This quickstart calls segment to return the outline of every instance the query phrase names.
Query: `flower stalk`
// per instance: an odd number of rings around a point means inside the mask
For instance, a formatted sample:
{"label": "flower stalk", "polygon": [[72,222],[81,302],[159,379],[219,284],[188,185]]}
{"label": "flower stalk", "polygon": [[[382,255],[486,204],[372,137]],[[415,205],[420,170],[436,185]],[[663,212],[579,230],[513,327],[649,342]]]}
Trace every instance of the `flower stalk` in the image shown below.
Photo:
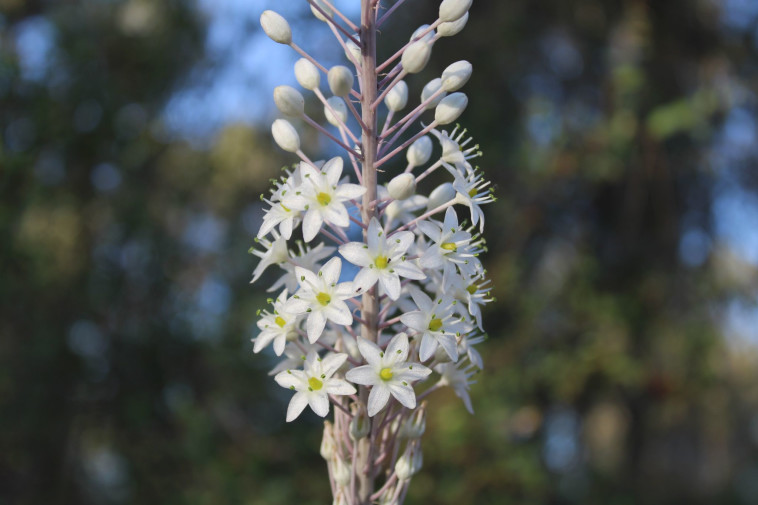
{"label": "flower stalk", "polygon": [[[262,202],[268,205],[256,242],[264,249],[250,249],[260,259],[252,281],[257,281],[268,267],[277,266],[285,272],[268,290],[279,294],[270,309],[261,311],[253,350],[258,353],[270,345],[282,361],[271,373],[278,384],[294,392],[285,417],[290,423],[308,407],[321,418],[333,414],[333,422],[325,421],[321,452],[325,460],[335,505],[402,504],[413,476],[421,470],[426,408],[417,403],[442,387],[451,387],[471,412],[468,390],[483,361],[473,345],[481,342],[481,307],[492,300],[479,255],[484,249],[482,237],[465,221],[460,221],[456,209],[469,210],[471,224],[483,227],[484,215],[480,206],[494,200],[482,175],[469,161],[481,154],[457,128],[450,133],[436,129],[457,120],[469,101],[460,91],[472,70],[467,61],[457,62],[425,86],[419,103],[392,125],[392,118],[408,105],[408,87],[403,78],[415,74],[425,67],[443,26],[450,35],[464,26],[472,0],[442,0],[439,19],[420,27],[383,65],[377,66],[377,27],[404,3],[400,0],[385,11],[381,0],[361,0],[361,18],[355,24],[327,0],[306,0],[315,17],[328,25],[355,72],[342,65],[327,68],[294,43],[291,27],[281,15],[267,10],[260,18],[265,32],[276,42],[290,47],[304,57],[294,65],[297,82],[323,104],[326,126],[304,112],[304,98],[297,89],[280,85],[274,93],[278,110],[323,134],[348,157],[358,183],[350,183],[341,156],[314,162],[304,151],[296,126],[284,119],[276,119],[271,131],[279,147],[302,160],[286,170]],[[454,177],[425,196],[418,193],[418,183],[441,166]],[[429,110],[435,110],[433,119],[403,140],[403,135]],[[443,156],[433,161],[430,132],[439,140]],[[344,260],[359,270],[350,280],[343,277]],[[325,74],[331,98],[323,94],[321,74]],[[295,235],[303,238],[293,250],[286,245]],[[397,59],[393,69],[379,83],[379,75]]]}

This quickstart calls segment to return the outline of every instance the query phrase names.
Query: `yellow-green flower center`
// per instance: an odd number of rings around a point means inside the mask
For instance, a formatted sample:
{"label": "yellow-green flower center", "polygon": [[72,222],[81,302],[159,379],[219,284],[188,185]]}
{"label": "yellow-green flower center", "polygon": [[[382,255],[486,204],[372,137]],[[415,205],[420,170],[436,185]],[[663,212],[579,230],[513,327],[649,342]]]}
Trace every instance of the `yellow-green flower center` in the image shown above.
{"label": "yellow-green flower center", "polygon": [[478,289],[478,286],[475,284],[471,284],[465,289],[469,292],[468,293],[472,295],[476,293]]}
{"label": "yellow-green flower center", "polygon": [[457,247],[455,243],[450,242],[446,242],[442,244],[441,243],[441,248],[445,250],[453,252],[457,251]]}
{"label": "yellow-green flower center", "polygon": [[392,379],[393,375],[392,369],[388,368],[384,368],[380,371],[379,375],[382,380],[387,381],[391,379]]}
{"label": "yellow-green flower center", "polygon": [[474,197],[477,195],[477,191],[475,187],[474,189],[471,189],[468,193],[469,196],[473,198]]}
{"label": "yellow-green flower center", "polygon": [[375,266],[379,269],[383,269],[387,267],[388,263],[388,258],[385,256],[381,255],[375,258]]}
{"label": "yellow-green flower center", "polygon": [[316,391],[320,390],[323,386],[323,385],[322,381],[314,377],[310,377],[308,381],[309,386],[312,390]]}
{"label": "yellow-green flower center", "polygon": [[428,329],[432,331],[438,331],[442,326],[442,320],[438,318],[434,318],[430,321]]}
{"label": "yellow-green flower center", "polygon": [[331,201],[331,196],[325,192],[321,192],[317,194],[317,201],[323,206],[324,206],[328,205]]}
{"label": "yellow-green flower center", "polygon": [[330,295],[324,292],[320,292],[316,297],[317,301],[323,306],[325,306],[329,304],[331,300],[331,299]]}
{"label": "yellow-green flower center", "polygon": [[275,319],[275,322],[280,328],[285,326],[286,322],[281,316],[277,316]]}

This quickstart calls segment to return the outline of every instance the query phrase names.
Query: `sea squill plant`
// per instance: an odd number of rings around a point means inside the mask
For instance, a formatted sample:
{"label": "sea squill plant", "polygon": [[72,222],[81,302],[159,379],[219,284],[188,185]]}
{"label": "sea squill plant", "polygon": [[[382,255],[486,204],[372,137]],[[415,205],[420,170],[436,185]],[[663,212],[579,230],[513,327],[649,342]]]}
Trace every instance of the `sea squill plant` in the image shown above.
{"label": "sea squill plant", "polygon": [[[437,20],[422,26],[383,63],[376,62],[378,29],[404,1],[398,0],[388,9],[381,0],[361,0],[361,20],[355,23],[328,0],[307,0],[314,15],[330,27],[348,63],[326,68],[294,42],[289,22],[273,10],[263,12],[259,21],[271,40],[291,47],[303,57],[293,66],[297,82],[323,104],[327,128],[305,113],[302,91],[283,85],[274,89],[275,105],[285,118],[274,120],[271,130],[277,146],[299,158],[262,198],[267,207],[252,253],[261,258],[253,274],[254,283],[268,266],[278,266],[284,273],[268,290],[277,294],[269,309],[261,311],[253,351],[258,352],[270,344],[282,360],[271,373],[278,384],[293,391],[285,419],[290,422],[307,407],[323,418],[334,411],[334,422],[325,421],[321,453],[326,461],[335,505],[402,504],[411,479],[422,466],[421,437],[425,430],[426,396],[444,387],[451,387],[471,412],[469,388],[484,363],[474,346],[484,340],[480,308],[491,300],[489,284],[478,256],[484,250],[482,205],[494,201],[489,183],[470,161],[482,154],[460,126],[450,127],[467,107],[468,97],[460,91],[473,71],[469,61],[456,61],[423,87],[418,106],[403,114],[409,99],[405,79],[424,70],[437,39],[455,35],[465,27],[472,0],[442,0]],[[301,150],[300,136],[297,127],[310,126],[335,143],[344,153],[324,161],[313,160]],[[418,194],[417,184],[441,167],[451,178],[426,195]],[[352,279],[342,273],[344,260],[357,267]],[[416,126],[428,110],[433,116],[426,125]],[[346,161],[355,174],[345,174]]]}

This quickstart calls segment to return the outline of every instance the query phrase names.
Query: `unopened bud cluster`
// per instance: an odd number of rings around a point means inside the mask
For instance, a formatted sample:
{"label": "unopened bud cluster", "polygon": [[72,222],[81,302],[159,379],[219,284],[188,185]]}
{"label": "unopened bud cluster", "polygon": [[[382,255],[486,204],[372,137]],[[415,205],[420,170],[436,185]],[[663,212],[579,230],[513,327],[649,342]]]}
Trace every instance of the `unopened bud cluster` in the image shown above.
{"label": "unopened bud cluster", "polygon": [[[482,205],[493,201],[490,184],[470,161],[482,154],[463,128],[441,129],[457,121],[469,103],[462,90],[473,72],[469,61],[456,61],[423,86],[416,105],[407,107],[412,98],[405,78],[425,70],[438,39],[455,35],[465,27],[472,0],[443,0],[434,23],[420,26],[389,60],[376,64],[377,25],[384,22],[382,0],[363,0],[361,22],[353,22],[324,0],[307,0],[315,17],[330,26],[345,56],[345,64],[325,68],[295,43],[289,22],[277,12],[264,11],[260,19],[264,32],[277,43],[290,46],[302,56],[293,66],[299,89],[284,85],[274,88],[274,103],[283,117],[274,121],[270,129],[276,145],[297,158],[262,199],[267,207],[252,253],[261,259],[252,275],[255,283],[268,267],[277,267],[282,275],[267,289],[277,295],[260,315],[253,351],[258,352],[270,345],[281,361],[271,372],[277,383],[293,392],[285,417],[289,423],[308,408],[323,418],[333,411],[333,421],[326,421],[320,452],[327,463],[335,505],[402,504],[411,478],[422,469],[423,459],[421,439],[426,427],[426,403],[419,400],[444,387],[450,387],[472,413],[469,389],[483,362],[475,346],[484,340],[481,309],[493,299],[479,256],[484,250]],[[305,154],[298,130],[307,125],[335,143],[344,153],[324,161]],[[418,193],[421,181],[439,169],[450,178],[425,194]],[[312,99],[321,102],[323,118],[308,117],[305,102]],[[353,266],[354,275],[343,274],[345,260]]]}

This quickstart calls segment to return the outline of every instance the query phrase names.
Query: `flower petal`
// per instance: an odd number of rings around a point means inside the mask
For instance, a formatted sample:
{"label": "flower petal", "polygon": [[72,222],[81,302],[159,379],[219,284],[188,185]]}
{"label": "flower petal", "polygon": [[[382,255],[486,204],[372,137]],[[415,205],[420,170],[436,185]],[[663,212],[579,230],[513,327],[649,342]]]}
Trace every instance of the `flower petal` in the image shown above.
{"label": "flower petal", "polygon": [[348,261],[357,266],[366,267],[373,262],[369,255],[367,250],[362,243],[356,242],[350,242],[339,247],[339,253]]}
{"label": "flower petal", "polygon": [[337,187],[335,192],[338,196],[343,198],[350,199],[355,199],[361,196],[366,192],[366,188],[362,186],[354,184],[342,184]]}
{"label": "flower petal", "polygon": [[328,378],[332,376],[344,363],[347,359],[348,355],[344,353],[330,353],[323,358],[321,362],[321,370],[324,375]]}
{"label": "flower petal", "polygon": [[419,358],[422,362],[428,360],[435,352],[438,346],[438,342],[429,332],[425,332],[422,338],[419,353]]}
{"label": "flower petal", "polygon": [[329,401],[326,393],[318,392],[311,392],[307,396],[308,403],[311,408],[315,413],[321,417],[325,417],[329,411]]}
{"label": "flower petal", "polygon": [[389,384],[389,389],[392,395],[404,406],[411,409],[416,408],[416,399],[414,390],[411,386],[392,382],[394,383]]}
{"label": "flower petal", "polygon": [[304,242],[310,242],[317,235],[321,228],[323,221],[323,219],[320,212],[312,208],[305,212],[302,227]]}
{"label": "flower petal", "polygon": [[332,186],[338,185],[343,169],[343,159],[338,156],[332,158],[326,162],[322,168],[322,173],[324,173],[328,182]]}
{"label": "flower petal", "polygon": [[340,300],[333,299],[323,311],[324,315],[330,320],[338,324],[345,325],[351,325],[353,321],[353,317],[351,312],[346,303]]}
{"label": "flower petal", "polygon": [[365,385],[374,385],[379,379],[379,378],[373,366],[367,365],[363,365],[350,370],[344,375],[347,380],[356,384]]}
{"label": "flower petal", "polygon": [[399,333],[388,343],[385,354],[385,363],[390,363],[392,364],[404,362],[407,358],[409,350],[409,343],[407,335],[404,333]]}
{"label": "flower petal", "polygon": [[307,335],[310,343],[314,344],[322,334],[326,323],[326,315],[321,311],[316,310],[311,312],[308,317],[306,324]]}
{"label": "flower petal", "polygon": [[387,294],[390,299],[395,300],[399,298],[401,291],[401,285],[399,277],[396,273],[391,273],[387,271],[382,271],[379,277],[381,285]]}
{"label": "flower petal", "polygon": [[355,394],[357,391],[355,387],[344,380],[340,379],[330,379],[324,384],[324,388],[327,393],[337,395],[344,395]]}
{"label": "flower petal", "polygon": [[422,332],[426,330],[428,325],[428,316],[420,311],[413,311],[401,315],[400,318],[401,323],[407,326],[407,327],[416,331]]}
{"label": "flower petal", "polygon": [[[369,395],[367,408],[367,412],[370,418],[371,417],[378,413],[386,405],[390,395],[390,389],[385,383],[377,383],[371,390]],[[414,398],[414,405],[415,403],[415,396]]]}
{"label": "flower petal", "polygon": [[332,258],[320,269],[319,274],[321,278],[325,283],[329,285],[337,283],[339,279],[340,274],[342,265],[341,259],[336,256]]}
{"label": "flower petal", "polygon": [[307,377],[302,370],[285,370],[276,375],[274,379],[279,385],[286,388],[290,388],[294,387],[297,388],[307,381]]}
{"label": "flower petal", "polygon": [[372,287],[376,283],[379,278],[379,275],[376,269],[372,268],[363,268],[357,274],[353,281],[354,290],[356,291],[360,290],[362,292],[366,291]]}
{"label": "flower petal", "polygon": [[306,394],[302,392],[297,392],[293,397],[290,402],[288,406],[286,418],[286,422],[290,422],[297,418],[300,414],[308,404],[308,400]]}
{"label": "flower petal", "polygon": [[372,342],[361,337],[357,338],[357,344],[360,352],[369,365],[374,366],[380,366],[382,362],[382,356],[381,358],[382,351],[377,345]]}

